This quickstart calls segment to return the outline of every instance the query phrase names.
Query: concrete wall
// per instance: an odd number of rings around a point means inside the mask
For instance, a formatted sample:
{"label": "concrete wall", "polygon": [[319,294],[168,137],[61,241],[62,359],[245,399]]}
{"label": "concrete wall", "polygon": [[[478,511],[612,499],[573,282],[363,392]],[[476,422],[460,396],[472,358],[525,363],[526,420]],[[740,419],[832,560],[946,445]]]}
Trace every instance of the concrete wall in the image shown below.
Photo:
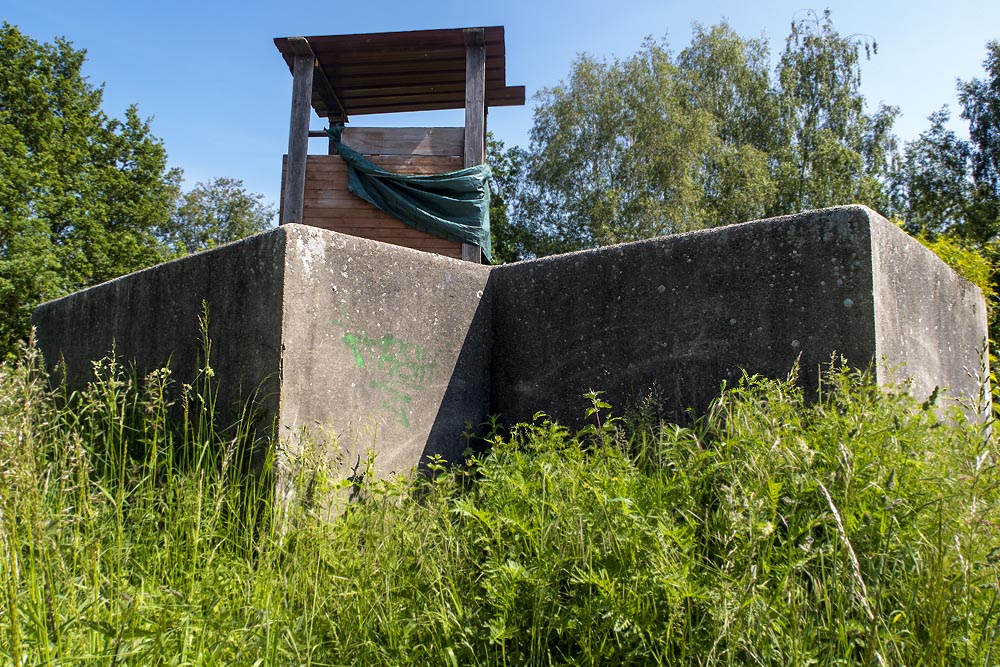
{"label": "concrete wall", "polygon": [[848,206],[491,268],[302,225],[288,225],[243,241],[143,271],[38,307],[35,316],[39,344],[49,363],[65,358],[71,387],[89,379],[90,361],[109,354],[114,340],[119,355],[143,372],[170,363],[178,382],[188,381],[198,364],[198,316],[203,300],[209,303],[213,360],[224,409],[258,392],[263,423],[275,425],[292,459],[310,442],[349,473],[373,444],[378,450],[376,474],[405,473],[431,453],[457,459],[466,445],[463,434],[497,412],[506,424],[530,420],[539,409],[570,425],[581,423],[588,389],[602,390],[618,410],[658,385],[666,410],[680,417],[687,408],[704,409],[724,381],[734,383],[743,370],[783,378],[798,359],[802,384],[815,389],[821,368],[837,353],[857,367],[878,359],[914,378],[914,391],[924,395],[940,384],[967,398],[978,394],[982,343],[986,335],[985,306],[978,290],[954,274],[932,254],[866,207]]}
{"label": "concrete wall", "polygon": [[301,225],[287,225],[255,237],[141,271],[40,306],[34,314],[39,346],[51,367],[64,358],[69,387],[81,387],[92,378],[92,360],[115,354],[143,374],[169,364],[176,385],[193,380],[201,351],[198,323],[203,301],[208,303],[213,366],[219,394],[220,424],[237,418],[242,402],[257,394],[261,429],[277,429],[291,458],[300,453],[302,437],[349,468],[365,457],[367,448],[378,445],[377,474],[406,473],[431,452],[457,459],[464,451],[467,422],[476,428],[488,415],[492,307],[486,295],[489,267]]}
{"label": "concrete wall", "polygon": [[462,437],[467,422],[477,427],[487,416],[489,393],[489,353],[492,339],[491,308],[486,296],[489,267],[301,225],[286,225],[280,229],[288,236],[283,327],[281,435],[294,444],[303,428],[313,442],[322,442],[333,429],[348,467],[353,467],[371,446],[378,446],[377,473],[408,472],[428,452],[458,459],[466,445]]}
{"label": "concrete wall", "polygon": [[63,360],[69,387],[79,388],[93,378],[91,361],[109,356],[114,346],[117,357],[141,374],[169,365],[175,385],[192,382],[203,355],[198,324],[203,302],[208,305],[212,351],[211,363],[217,378],[219,417],[228,424],[246,401],[256,396],[264,429],[278,413],[285,234],[272,232],[137,272],[39,306],[32,315],[38,343],[52,371]]}
{"label": "concrete wall", "polygon": [[978,398],[979,381],[987,374],[987,359],[984,352],[987,336],[987,316],[984,298],[977,288],[943,265],[936,255],[877,214],[869,211],[872,218],[872,256],[876,318],[876,344],[879,356],[885,362],[878,367],[878,380],[884,383],[908,377],[912,382],[912,392],[919,396],[929,395],[936,387],[951,388],[953,397],[973,404]]}
{"label": "concrete wall", "polygon": [[735,382],[743,370],[783,378],[800,357],[803,383],[815,387],[819,366],[828,362],[834,350],[863,365],[875,355],[875,326],[868,218],[860,209],[836,210],[742,224],[499,267],[496,272],[497,288],[494,406],[507,420],[526,420],[542,406],[562,420],[578,423],[585,407],[581,395],[590,389],[606,391],[608,401],[618,408],[641,397],[657,382],[668,412],[680,417],[689,406],[701,411],[718,393],[722,381]]}
{"label": "concrete wall", "polygon": [[492,409],[509,422],[527,420],[540,408],[564,422],[580,424],[586,405],[581,395],[591,389],[607,391],[606,398],[618,409],[640,398],[656,383],[667,412],[679,418],[687,408],[704,409],[725,381],[732,385],[743,371],[783,378],[798,360],[803,386],[816,389],[820,370],[837,353],[859,368],[885,357],[889,365],[918,378],[914,389],[927,394],[938,384],[946,384],[964,395],[976,394],[975,382],[964,375],[964,368],[976,366],[985,332],[985,310],[981,294],[922,246],[866,207],[845,206],[498,267],[494,273],[496,300]]}

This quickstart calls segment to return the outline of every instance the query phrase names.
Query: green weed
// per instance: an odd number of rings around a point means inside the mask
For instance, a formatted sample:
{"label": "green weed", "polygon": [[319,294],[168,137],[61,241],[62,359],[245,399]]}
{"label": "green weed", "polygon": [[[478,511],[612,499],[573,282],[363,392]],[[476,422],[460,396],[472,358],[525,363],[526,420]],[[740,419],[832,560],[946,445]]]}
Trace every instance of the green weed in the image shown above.
{"label": "green weed", "polygon": [[[433,458],[421,476],[378,480],[363,474],[341,484],[356,499],[336,520],[323,520],[305,504],[279,508],[271,496],[270,458],[256,475],[240,460],[254,445],[248,418],[227,431],[216,423],[209,359],[194,387],[173,387],[168,370],[138,380],[112,360],[96,366],[89,389],[74,395],[48,390],[36,353],[28,347],[20,362],[0,369],[0,663],[16,665],[836,665],[995,665],[1000,663],[1000,470],[992,424],[952,425],[901,391],[876,387],[868,374],[839,368],[828,371],[819,400],[807,402],[794,382],[749,377],[722,392],[709,410],[685,427],[659,421],[654,400],[619,419],[597,391],[580,400],[590,426],[576,434],[542,413],[503,436],[494,420],[487,451],[455,466]],[[322,478],[336,488],[333,471],[309,470],[299,480]]]}

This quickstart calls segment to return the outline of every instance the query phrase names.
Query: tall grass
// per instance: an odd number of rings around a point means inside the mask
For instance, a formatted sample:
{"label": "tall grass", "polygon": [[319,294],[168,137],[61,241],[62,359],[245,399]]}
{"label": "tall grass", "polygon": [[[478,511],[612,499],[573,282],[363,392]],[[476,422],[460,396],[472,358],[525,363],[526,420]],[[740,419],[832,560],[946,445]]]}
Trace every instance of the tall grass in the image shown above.
{"label": "tall grass", "polygon": [[1000,467],[990,424],[952,427],[899,391],[880,389],[862,372],[830,370],[819,401],[807,403],[793,382],[748,378],[723,394],[690,428],[659,422],[652,402],[618,421],[595,393],[584,406],[594,426],[575,434],[542,414],[506,434],[490,433],[488,451],[453,468],[434,460],[423,478],[336,482],[359,498],[337,520],[323,521],[304,505],[278,510],[270,503],[268,472],[249,477],[239,459],[253,435],[247,427],[221,433],[215,428],[209,367],[195,387],[170,394],[170,374],[161,370],[140,383],[113,362],[102,363],[89,390],[71,397],[48,389],[30,348],[20,362],[0,369],[0,663],[18,665],[549,665],[1000,665]]}

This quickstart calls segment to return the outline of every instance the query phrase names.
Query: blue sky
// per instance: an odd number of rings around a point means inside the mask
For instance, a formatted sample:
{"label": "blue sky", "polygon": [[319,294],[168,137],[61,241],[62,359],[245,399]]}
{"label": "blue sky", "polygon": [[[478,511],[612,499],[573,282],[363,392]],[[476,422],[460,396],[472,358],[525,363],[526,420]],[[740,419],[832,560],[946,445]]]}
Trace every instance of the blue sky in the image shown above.
{"label": "blue sky", "polygon": [[[879,44],[879,54],[863,66],[863,90],[871,108],[880,101],[899,106],[902,113],[895,130],[902,139],[914,139],[927,125],[926,116],[946,103],[953,109],[953,128],[965,132],[956,110],[955,80],[981,77],[986,41],[1000,38],[1000,3],[995,0],[904,0],[832,2],[814,6],[799,0],[758,3],[735,0],[678,1],[514,0],[487,3],[380,0],[299,4],[288,2],[126,1],[6,0],[0,16],[42,42],[62,35],[89,53],[86,73],[94,84],[105,83],[105,111],[118,117],[130,103],[137,103],[142,116],[152,116],[153,133],[163,139],[172,165],[183,168],[187,187],[218,175],[242,179],[248,188],[278,202],[281,156],[286,150],[292,77],[271,41],[278,36],[336,34],[494,25],[506,26],[508,85],[526,85],[529,105],[492,109],[489,129],[508,144],[527,145],[533,93],[564,79],[576,54],[585,52],[600,57],[626,57],[637,50],[645,36],[666,37],[675,53],[689,43],[692,23],[711,25],[725,19],[742,35],[769,37],[773,57],[780,53],[792,19],[828,7],[840,34],[870,34]],[[462,125],[461,112],[352,118],[356,125]],[[313,115],[313,129],[321,129],[324,123]],[[325,153],[322,141],[312,150]]]}

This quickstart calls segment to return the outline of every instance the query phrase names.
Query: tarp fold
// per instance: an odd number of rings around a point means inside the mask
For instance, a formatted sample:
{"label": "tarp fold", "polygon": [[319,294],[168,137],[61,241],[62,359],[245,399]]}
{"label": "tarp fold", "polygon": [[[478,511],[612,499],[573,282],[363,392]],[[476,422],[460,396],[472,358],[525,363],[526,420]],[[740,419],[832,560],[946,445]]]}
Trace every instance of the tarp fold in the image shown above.
{"label": "tarp fold", "polygon": [[405,175],[388,172],[340,141],[344,124],[334,124],[327,132],[347,166],[349,191],[408,225],[436,236],[481,247],[486,261],[491,262],[489,214],[490,195],[489,184],[490,170],[486,164],[441,174],[425,175]]}

